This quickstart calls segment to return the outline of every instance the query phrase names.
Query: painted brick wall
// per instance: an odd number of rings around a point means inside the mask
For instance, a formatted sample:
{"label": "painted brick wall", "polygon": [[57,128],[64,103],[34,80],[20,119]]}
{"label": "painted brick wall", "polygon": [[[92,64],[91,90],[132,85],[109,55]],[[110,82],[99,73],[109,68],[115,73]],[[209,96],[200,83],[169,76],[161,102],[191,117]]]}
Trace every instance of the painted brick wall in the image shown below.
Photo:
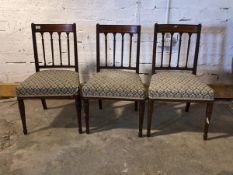
{"label": "painted brick wall", "polygon": [[[87,80],[95,71],[95,27],[96,23],[105,24],[142,24],[141,53],[141,63],[147,63],[140,66],[140,72],[150,72],[151,68],[153,25],[155,22],[162,23],[166,23],[167,0],[48,0],[0,0],[0,82],[20,82],[34,72],[33,55],[30,26],[31,22],[38,23],[77,23],[78,49],[79,53],[80,72],[82,81]],[[219,74],[231,72],[231,68],[233,52],[233,0],[171,0],[169,11],[169,23],[202,23],[203,25],[198,71],[199,74],[215,73]]]}

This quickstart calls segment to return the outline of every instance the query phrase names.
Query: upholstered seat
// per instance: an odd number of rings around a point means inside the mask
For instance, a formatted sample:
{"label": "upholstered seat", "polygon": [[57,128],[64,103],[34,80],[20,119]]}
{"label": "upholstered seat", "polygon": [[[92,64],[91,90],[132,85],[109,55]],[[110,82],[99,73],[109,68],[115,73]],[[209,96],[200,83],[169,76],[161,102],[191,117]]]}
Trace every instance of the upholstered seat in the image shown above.
{"label": "upholstered seat", "polygon": [[67,70],[45,70],[43,71],[37,72],[32,75],[29,77],[17,87],[16,92],[18,97],[37,96],[62,96],[77,95],[79,84],[79,77],[78,73],[73,71]]}
{"label": "upholstered seat", "polygon": [[101,72],[97,73],[84,85],[82,89],[82,93],[83,97],[95,97],[114,98],[121,98],[140,99],[144,99],[145,97],[145,89],[139,75],[137,73],[118,70],[101,70]]}
{"label": "upholstered seat", "polygon": [[209,86],[202,82],[192,74],[188,73],[168,72],[162,72],[155,74],[152,76],[149,88],[149,98],[152,99],[166,99],[191,100],[214,100],[214,92]]}

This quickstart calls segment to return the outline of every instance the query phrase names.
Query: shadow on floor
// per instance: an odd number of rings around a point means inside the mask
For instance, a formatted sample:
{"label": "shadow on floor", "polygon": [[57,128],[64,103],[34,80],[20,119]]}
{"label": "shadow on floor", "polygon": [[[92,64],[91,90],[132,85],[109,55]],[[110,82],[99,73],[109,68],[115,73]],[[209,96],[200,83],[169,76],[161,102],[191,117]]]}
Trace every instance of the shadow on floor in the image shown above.
{"label": "shadow on floor", "polygon": [[[204,125],[205,114],[205,110],[206,104],[192,104],[189,112],[185,112],[184,109],[185,105],[181,103],[158,103],[154,105],[152,128],[158,130],[152,133],[152,137],[154,136],[171,134],[183,132],[198,132],[203,133]],[[217,139],[220,138],[224,138],[233,136],[233,130],[232,126],[233,122],[233,115],[226,104],[215,104],[212,116],[211,125],[210,123],[209,133],[218,133],[218,136],[209,136],[209,140]]]}
{"label": "shadow on floor", "polygon": [[[159,135],[165,135],[183,132],[198,132],[202,134],[203,130],[205,115],[205,104],[192,104],[188,113],[184,111],[185,107],[185,103],[163,103],[158,102],[154,104],[154,109],[152,123],[152,132],[151,137],[155,137]],[[112,101],[103,101],[103,108],[101,111],[98,107],[98,101],[90,101],[90,133],[95,133],[118,128],[121,129],[134,129],[138,132],[138,112],[134,112],[134,102]],[[211,123],[209,133],[218,133],[218,136],[209,137],[209,140],[221,138],[229,137],[233,136],[233,115],[229,108],[229,106],[225,104],[215,104]],[[48,110],[59,108],[62,108],[62,110],[58,116],[54,119],[48,127],[40,128],[40,129],[31,131],[30,133],[36,132],[50,128],[77,128],[77,121],[75,107],[73,102],[65,105],[51,106]],[[147,108],[145,108],[144,131],[144,135],[146,132],[146,126]],[[82,116],[83,131],[85,132],[84,112]],[[134,134],[137,135],[137,132]]]}

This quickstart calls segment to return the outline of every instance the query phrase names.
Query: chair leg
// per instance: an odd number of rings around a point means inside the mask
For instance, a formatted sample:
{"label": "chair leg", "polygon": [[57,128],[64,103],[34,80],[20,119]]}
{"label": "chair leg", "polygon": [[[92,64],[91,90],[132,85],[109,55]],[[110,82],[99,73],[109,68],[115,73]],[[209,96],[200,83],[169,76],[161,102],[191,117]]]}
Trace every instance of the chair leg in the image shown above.
{"label": "chair leg", "polygon": [[84,99],[84,105],[85,117],[86,129],[86,133],[89,134],[90,133],[89,130],[89,100],[88,99]]}
{"label": "chair leg", "polygon": [[81,108],[82,104],[81,106],[81,100],[80,96],[75,96],[75,103],[77,114],[78,127],[80,135],[82,132],[82,125],[81,112]]}
{"label": "chair leg", "polygon": [[141,137],[142,137],[143,122],[144,118],[145,105],[145,101],[143,100],[144,101],[140,101],[139,104],[139,131],[138,136]]}
{"label": "chair leg", "polygon": [[47,107],[46,101],[43,97],[41,100],[44,111],[45,110],[49,109]]}
{"label": "chair leg", "polygon": [[186,103],[185,112],[189,112],[190,104],[190,102],[188,102]]}
{"label": "chair leg", "polygon": [[134,105],[135,111],[138,111],[138,102],[136,100]]}
{"label": "chair leg", "polygon": [[22,99],[18,99],[18,105],[21,118],[23,129],[24,136],[25,135],[27,135],[26,118],[25,113],[25,108],[24,101]]}
{"label": "chair leg", "polygon": [[102,100],[100,99],[98,100],[99,108],[100,109],[102,110]]}
{"label": "chair leg", "polygon": [[150,100],[149,98],[148,103],[148,112],[147,116],[148,114],[147,119],[147,137],[150,137],[151,133],[151,125],[152,121],[153,107],[153,102],[154,104],[153,100]]}
{"label": "chair leg", "polygon": [[206,140],[208,139],[208,131],[210,123],[212,113],[213,109],[213,102],[209,102],[211,103],[207,103],[206,110],[206,117],[205,121],[204,132],[203,139]]}

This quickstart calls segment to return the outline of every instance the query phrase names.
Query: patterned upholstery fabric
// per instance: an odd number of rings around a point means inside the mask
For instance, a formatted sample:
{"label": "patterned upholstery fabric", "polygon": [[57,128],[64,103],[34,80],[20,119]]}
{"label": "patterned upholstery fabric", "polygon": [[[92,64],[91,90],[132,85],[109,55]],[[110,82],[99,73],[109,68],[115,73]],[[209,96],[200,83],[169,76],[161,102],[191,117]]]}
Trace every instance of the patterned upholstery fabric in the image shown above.
{"label": "patterned upholstery fabric", "polygon": [[165,72],[162,72],[155,74],[152,76],[150,84],[148,94],[149,92],[149,98],[154,99],[170,99],[195,100],[214,100],[214,91],[207,85],[203,83],[195,77],[195,75],[189,73]]}
{"label": "patterned upholstery fabric", "polygon": [[96,97],[115,98],[144,99],[145,97],[145,90],[142,82],[139,75],[137,73],[118,70],[102,70],[101,72],[97,73],[83,86],[82,91],[82,95],[85,97]]}
{"label": "patterned upholstery fabric", "polygon": [[37,72],[35,73],[28,78],[18,86],[16,90],[17,96],[21,97],[30,96],[67,96],[77,94],[78,89],[79,85],[79,77],[78,73],[73,71],[67,70],[43,70],[45,71]]}

